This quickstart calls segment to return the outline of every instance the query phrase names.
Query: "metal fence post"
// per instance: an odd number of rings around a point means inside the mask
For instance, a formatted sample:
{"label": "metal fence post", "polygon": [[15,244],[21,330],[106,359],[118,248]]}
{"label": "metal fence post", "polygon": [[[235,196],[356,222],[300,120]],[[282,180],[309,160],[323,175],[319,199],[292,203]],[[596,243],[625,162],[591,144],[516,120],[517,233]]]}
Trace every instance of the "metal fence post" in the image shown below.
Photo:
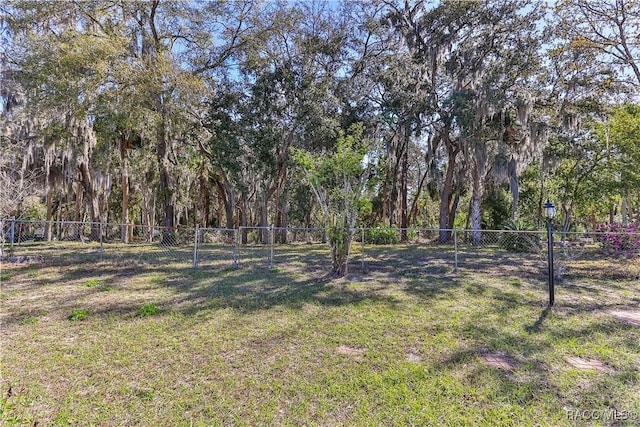
{"label": "metal fence post", "polygon": [[14,255],[14,250],[15,230],[15,220],[16,222],[15,216],[11,218],[10,227],[10,231],[9,235],[10,241],[10,250],[9,255],[12,256]]}
{"label": "metal fence post", "polygon": [[193,269],[197,269],[198,262],[197,253],[198,241],[199,227],[197,223],[195,227],[194,239],[194,243],[193,262]]}
{"label": "metal fence post", "polygon": [[457,272],[458,270],[458,244],[457,233],[457,229],[454,229],[454,272]]}

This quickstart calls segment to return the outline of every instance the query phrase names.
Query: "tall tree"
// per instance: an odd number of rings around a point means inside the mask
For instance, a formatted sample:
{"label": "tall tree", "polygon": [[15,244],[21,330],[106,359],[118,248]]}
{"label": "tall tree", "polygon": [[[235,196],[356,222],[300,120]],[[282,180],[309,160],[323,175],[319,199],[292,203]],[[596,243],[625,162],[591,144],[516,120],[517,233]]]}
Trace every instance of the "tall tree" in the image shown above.
{"label": "tall tree", "polygon": [[[610,108],[622,99],[635,97],[640,82],[637,70],[639,50],[637,24],[640,10],[635,2],[621,1],[586,2],[565,1],[558,3],[555,8],[556,15],[551,18],[554,37],[549,54],[549,107],[548,111],[552,131],[550,143],[546,150],[546,167],[543,173],[549,177],[549,186],[558,187],[565,232],[575,225],[576,215],[590,215],[592,225],[602,205],[612,205],[612,184],[615,179],[608,171],[615,153],[611,151],[611,145],[606,123]],[[597,192],[590,191],[593,186],[598,188]]]}
{"label": "tall tree", "polygon": [[[486,177],[494,158],[503,161],[508,154],[505,149],[506,145],[527,144],[537,141],[532,138],[527,117],[522,116],[527,108],[518,108],[518,104],[531,104],[532,100],[528,92],[532,84],[528,80],[538,62],[539,30],[529,24],[540,17],[540,6],[536,4],[523,5],[518,2],[479,3],[475,2],[445,2],[435,5],[423,1],[411,6],[407,2],[403,9],[392,5],[391,20],[403,35],[415,58],[425,64],[424,80],[430,83],[430,90],[427,94],[430,103],[423,113],[431,118],[432,143],[444,144],[445,150],[431,149],[433,153],[442,153],[444,158],[440,163],[446,165],[440,192],[440,229],[452,227],[457,204],[453,197],[458,155],[471,171],[472,190],[471,215],[474,229],[479,231],[481,222],[481,204]],[[510,116],[519,121],[523,131],[515,140],[511,133],[506,119]],[[442,241],[448,240],[448,233],[443,231],[440,237]],[[517,161],[517,156],[513,156],[506,162]]]}
{"label": "tall tree", "polygon": [[[45,180],[50,206],[53,192],[51,177],[52,168],[62,168],[64,175],[68,181],[77,176],[81,184],[92,222],[96,223],[103,219],[104,198],[110,190],[110,175],[93,169],[93,155],[97,142],[92,123],[96,102],[103,86],[110,66],[118,61],[120,50],[124,45],[122,39],[105,32],[92,17],[107,17],[98,5],[21,3],[17,2],[6,6],[7,26],[12,37],[3,56],[3,78],[18,82],[25,94],[23,108],[27,111],[28,121],[11,125],[26,126],[30,135],[24,138],[34,144],[39,152],[37,160],[44,159]],[[97,238],[98,227],[94,225],[92,235]],[[100,33],[103,37],[93,37]]]}
{"label": "tall tree", "polygon": [[605,148],[611,152],[608,170],[605,176],[607,182],[603,182],[596,188],[609,188],[621,198],[621,211],[623,225],[627,226],[630,221],[634,221],[633,215],[634,209],[637,214],[634,220],[640,222],[640,107],[636,104],[624,104],[614,109],[604,122],[598,126],[597,133],[600,140],[604,142]]}
{"label": "tall tree", "polygon": [[[251,39],[255,4],[251,1],[228,2],[186,3],[150,1],[146,2],[113,2],[101,4],[96,2],[62,3],[12,2],[5,8],[8,24],[14,35],[5,63],[12,63],[12,74],[18,77],[28,94],[28,104],[40,113],[38,123],[61,128],[72,123],[69,132],[77,138],[77,129],[89,130],[85,141],[100,140],[91,134],[95,120],[106,118],[121,123],[102,126],[101,131],[119,129],[120,136],[114,148],[120,151],[123,195],[122,221],[126,221],[127,154],[130,136],[134,135],[154,150],[157,161],[157,194],[167,232],[173,226],[181,211],[176,206],[186,182],[180,179],[180,163],[185,161],[189,145],[201,134],[202,120],[207,110],[205,102],[208,96],[212,96],[215,80],[229,66],[233,54]],[[92,148],[86,149],[73,142],[69,146],[80,161],[79,170],[88,204],[92,206],[92,171],[83,154],[92,154]],[[86,123],[80,128],[73,123]]]}
{"label": "tall tree", "polygon": [[[253,159],[252,164],[260,183],[257,194],[260,217],[259,224],[265,228],[270,222],[279,227],[287,225],[290,183],[290,147],[315,146],[325,146],[334,139],[339,125],[339,101],[336,95],[340,72],[345,72],[343,59],[346,43],[346,27],[343,23],[332,20],[332,12],[326,3],[318,1],[292,5],[288,7],[282,6],[269,17],[274,21],[273,29],[260,47],[246,55],[244,73],[249,95],[243,117],[244,140],[250,148]],[[264,242],[267,236],[266,231],[263,235]]]}
{"label": "tall tree", "polygon": [[640,4],[633,0],[562,0],[555,5],[555,11],[558,16],[556,28],[560,37],[567,42],[567,47],[589,50],[593,53],[592,61],[600,67],[610,70],[611,76],[619,81],[640,88],[640,25]]}

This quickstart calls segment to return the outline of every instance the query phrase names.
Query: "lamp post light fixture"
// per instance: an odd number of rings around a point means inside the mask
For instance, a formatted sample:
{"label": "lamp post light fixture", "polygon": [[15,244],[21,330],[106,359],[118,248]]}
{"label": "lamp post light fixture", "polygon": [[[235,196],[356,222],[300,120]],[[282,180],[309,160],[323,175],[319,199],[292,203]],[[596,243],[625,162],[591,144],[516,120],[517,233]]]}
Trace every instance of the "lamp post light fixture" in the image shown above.
{"label": "lamp post light fixture", "polygon": [[553,306],[555,298],[554,291],[554,268],[553,245],[554,247],[553,238],[553,219],[556,215],[556,209],[553,203],[548,200],[544,205],[544,213],[547,220],[548,246],[548,274],[549,296],[549,306]]}

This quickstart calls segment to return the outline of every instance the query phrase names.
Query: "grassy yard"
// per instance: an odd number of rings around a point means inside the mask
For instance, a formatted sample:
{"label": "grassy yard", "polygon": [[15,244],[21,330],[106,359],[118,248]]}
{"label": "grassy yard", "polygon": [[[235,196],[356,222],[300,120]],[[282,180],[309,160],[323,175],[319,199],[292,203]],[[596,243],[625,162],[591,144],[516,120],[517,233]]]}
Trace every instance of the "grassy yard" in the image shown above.
{"label": "grassy yard", "polygon": [[[417,266],[399,250],[399,257],[415,268],[359,271],[343,279],[324,278],[319,269],[307,269],[292,260],[273,269],[251,267],[192,270],[186,262],[176,266],[165,260],[139,265],[120,259],[93,257],[89,264],[60,251],[23,263],[3,263],[1,273],[1,335],[0,424],[11,425],[249,425],[554,425],[638,425],[631,418],[640,411],[640,327],[612,313],[640,312],[640,282],[636,277],[567,279],[558,284],[555,307],[548,310],[544,266],[502,264],[497,254],[484,253],[486,268],[453,272],[448,265]],[[599,420],[569,419],[578,411],[605,410]],[[594,264],[581,267],[603,272],[616,265]],[[303,258],[307,247],[295,248]]]}

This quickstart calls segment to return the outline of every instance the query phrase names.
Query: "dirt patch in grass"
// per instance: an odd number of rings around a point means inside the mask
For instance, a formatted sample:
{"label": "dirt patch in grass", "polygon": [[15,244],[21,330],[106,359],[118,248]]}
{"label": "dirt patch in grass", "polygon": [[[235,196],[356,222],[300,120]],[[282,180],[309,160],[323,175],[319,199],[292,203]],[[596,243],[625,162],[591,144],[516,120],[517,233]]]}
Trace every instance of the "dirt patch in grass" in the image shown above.
{"label": "dirt patch in grass", "polygon": [[355,360],[361,361],[363,359],[363,355],[364,351],[363,349],[346,345],[341,345],[336,348],[336,353],[352,357]]}
{"label": "dirt patch in grass", "polygon": [[506,371],[512,371],[516,368],[516,364],[514,360],[510,356],[505,353],[499,352],[484,352],[479,355],[483,362],[487,367],[494,368]]}
{"label": "dirt patch in grass", "polygon": [[415,363],[419,363],[422,361],[422,357],[417,349],[411,348],[406,354],[406,361],[408,362]]}
{"label": "dirt patch in grass", "polygon": [[567,362],[572,366],[580,370],[593,370],[601,372],[609,373],[613,373],[616,371],[614,369],[600,361],[596,359],[585,359],[580,357],[575,356],[567,358]]}
{"label": "dirt patch in grass", "polygon": [[609,310],[607,313],[617,319],[632,325],[640,327],[640,310]]}

